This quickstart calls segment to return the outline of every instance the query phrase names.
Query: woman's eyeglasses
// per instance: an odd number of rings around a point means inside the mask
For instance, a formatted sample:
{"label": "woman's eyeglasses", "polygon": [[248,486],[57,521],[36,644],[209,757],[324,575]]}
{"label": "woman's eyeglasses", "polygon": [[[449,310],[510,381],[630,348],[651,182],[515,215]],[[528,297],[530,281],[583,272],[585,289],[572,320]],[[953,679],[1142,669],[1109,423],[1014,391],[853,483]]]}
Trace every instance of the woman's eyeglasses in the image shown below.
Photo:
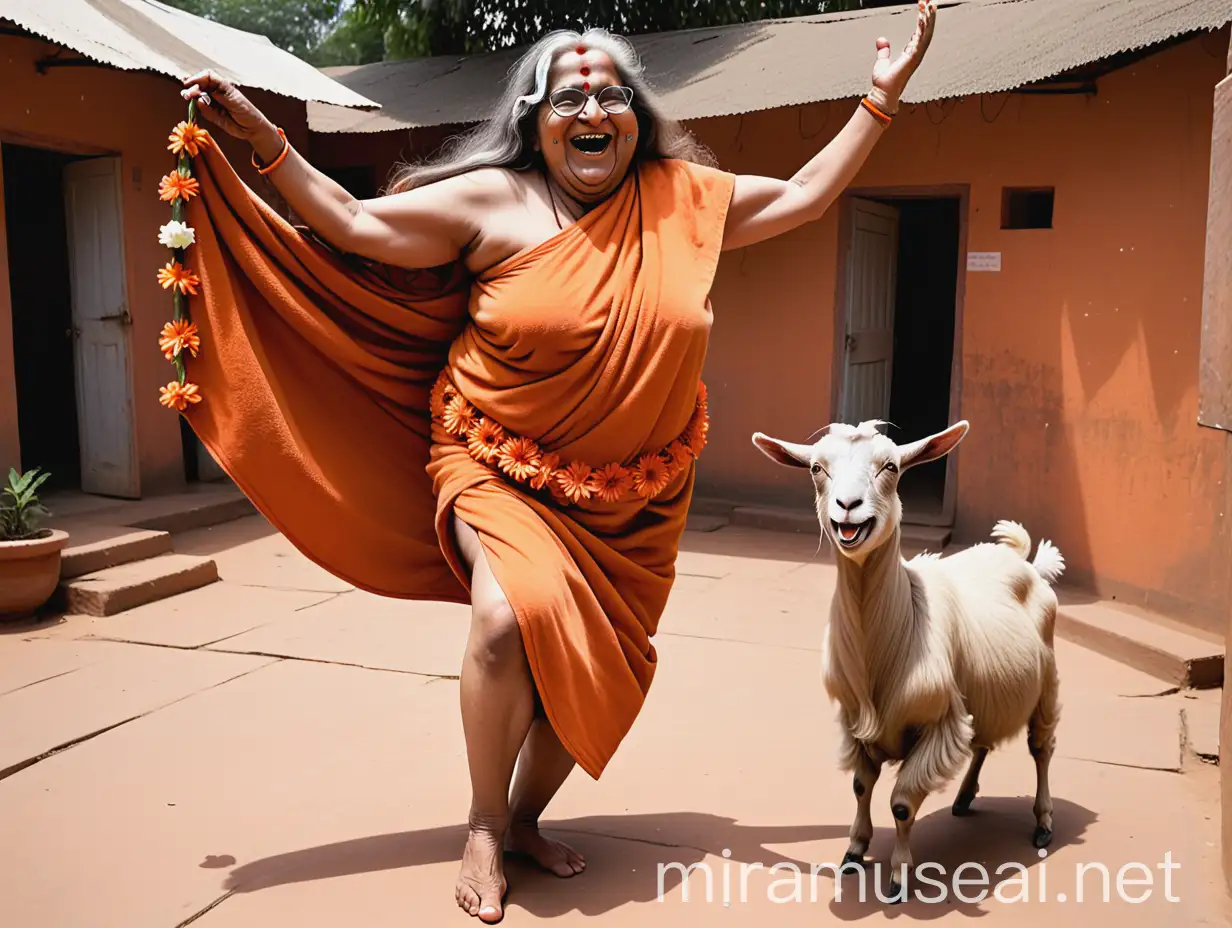
{"label": "woman's eyeglasses", "polygon": [[610,115],[616,115],[625,112],[631,104],[633,93],[632,89],[622,86],[609,86],[592,95],[577,88],[563,88],[550,95],[549,103],[555,113],[562,118],[571,118],[582,112],[586,105],[589,97],[594,96],[599,106]]}

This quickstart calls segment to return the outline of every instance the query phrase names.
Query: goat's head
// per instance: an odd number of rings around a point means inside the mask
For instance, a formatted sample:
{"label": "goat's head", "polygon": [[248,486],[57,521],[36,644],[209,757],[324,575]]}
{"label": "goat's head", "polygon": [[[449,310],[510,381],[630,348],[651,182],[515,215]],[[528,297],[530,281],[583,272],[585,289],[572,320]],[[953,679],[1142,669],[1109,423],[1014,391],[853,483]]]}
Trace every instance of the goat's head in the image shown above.
{"label": "goat's head", "polygon": [[937,434],[900,446],[877,429],[884,423],[873,421],[858,425],[834,424],[827,427],[825,435],[813,444],[796,444],[772,438],[759,432],[753,435],[753,444],[772,461],[788,467],[810,469],[814,485],[817,513],[822,529],[843,555],[860,561],[891,537],[901,518],[901,504],[897,492],[899,478],[907,469],[944,457],[964,438],[970,426],[964,420]]}

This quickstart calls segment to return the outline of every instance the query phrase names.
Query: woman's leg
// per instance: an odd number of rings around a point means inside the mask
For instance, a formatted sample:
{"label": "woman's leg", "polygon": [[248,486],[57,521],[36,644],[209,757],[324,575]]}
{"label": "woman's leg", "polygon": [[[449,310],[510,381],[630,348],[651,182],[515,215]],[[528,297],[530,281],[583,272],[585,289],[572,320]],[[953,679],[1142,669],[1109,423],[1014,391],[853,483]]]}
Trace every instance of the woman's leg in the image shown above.
{"label": "woman's leg", "polygon": [[562,745],[547,719],[541,716],[535,718],[520,754],[510,802],[510,826],[505,845],[511,852],[524,854],[534,859],[539,865],[561,877],[570,877],[582,871],[586,865],[582,855],[568,845],[542,836],[539,831],[539,817],[575,766],[575,761]]}
{"label": "woman's leg", "polygon": [[517,621],[491,571],[475,531],[455,518],[455,528],[461,553],[471,570],[472,606],[471,626],[460,676],[461,709],[472,788],[472,802],[469,817],[469,835],[456,888],[457,902],[464,910],[488,923],[501,919],[506,885],[502,856],[509,823],[509,789],[515,763],[532,724],[534,712],[534,688]]}

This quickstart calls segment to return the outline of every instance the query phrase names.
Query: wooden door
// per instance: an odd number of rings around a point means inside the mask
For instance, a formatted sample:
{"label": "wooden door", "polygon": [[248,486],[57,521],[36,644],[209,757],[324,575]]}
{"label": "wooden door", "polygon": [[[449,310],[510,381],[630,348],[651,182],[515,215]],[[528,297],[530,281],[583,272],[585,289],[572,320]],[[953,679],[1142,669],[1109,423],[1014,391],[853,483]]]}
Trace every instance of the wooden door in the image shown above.
{"label": "wooden door", "polygon": [[842,350],[843,377],[840,421],[852,424],[870,420],[883,420],[888,417],[892,376],[893,344],[899,227],[899,214],[897,208],[868,200],[854,199],[852,203],[851,235],[846,256],[845,321]]}
{"label": "wooden door", "polygon": [[77,404],[82,466],[82,490],[88,493],[128,498],[139,497],[130,342],[131,320],[127,296],[121,200],[121,158],[103,156],[66,165],[64,176],[74,336]]}

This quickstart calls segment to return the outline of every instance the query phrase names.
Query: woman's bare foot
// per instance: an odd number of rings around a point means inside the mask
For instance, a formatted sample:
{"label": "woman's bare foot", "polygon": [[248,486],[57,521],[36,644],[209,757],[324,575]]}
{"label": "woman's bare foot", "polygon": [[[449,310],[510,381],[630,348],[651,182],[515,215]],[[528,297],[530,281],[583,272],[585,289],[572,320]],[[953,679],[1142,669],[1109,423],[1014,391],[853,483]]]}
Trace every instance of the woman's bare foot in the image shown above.
{"label": "woman's bare foot", "polygon": [[472,824],[463,855],[455,892],[458,905],[469,914],[487,923],[498,923],[503,916],[503,901],[507,886],[503,869],[503,836],[498,830]]}
{"label": "woman's bare foot", "polygon": [[505,840],[505,847],[511,853],[524,855],[531,858],[541,867],[559,877],[568,878],[582,872],[585,868],[585,861],[581,854],[566,844],[546,837],[541,834],[537,823],[511,824]]}

